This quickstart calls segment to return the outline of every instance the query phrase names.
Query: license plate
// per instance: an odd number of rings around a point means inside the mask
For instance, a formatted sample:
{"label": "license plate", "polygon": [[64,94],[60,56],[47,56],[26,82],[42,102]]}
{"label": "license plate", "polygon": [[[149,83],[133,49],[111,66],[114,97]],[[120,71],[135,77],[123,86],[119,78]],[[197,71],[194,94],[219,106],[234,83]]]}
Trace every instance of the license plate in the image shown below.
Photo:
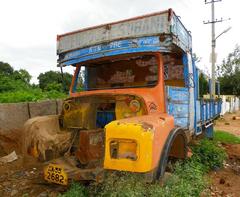
{"label": "license plate", "polygon": [[68,179],[67,175],[62,167],[56,164],[50,164],[44,168],[44,178],[46,181],[54,183],[63,185],[67,185],[68,183]]}

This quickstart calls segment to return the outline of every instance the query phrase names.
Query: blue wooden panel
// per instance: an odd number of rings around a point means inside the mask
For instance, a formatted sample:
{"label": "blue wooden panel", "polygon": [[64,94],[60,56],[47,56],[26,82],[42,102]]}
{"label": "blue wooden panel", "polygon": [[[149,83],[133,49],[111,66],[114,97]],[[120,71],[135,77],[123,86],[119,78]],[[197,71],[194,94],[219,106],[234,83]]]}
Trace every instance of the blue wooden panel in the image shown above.
{"label": "blue wooden panel", "polygon": [[168,106],[168,110],[169,114],[175,115],[173,116],[176,117],[188,117],[188,111],[189,113],[188,106],[188,102],[187,104],[171,103]]}
{"label": "blue wooden panel", "polygon": [[213,118],[214,114],[213,116],[213,102],[211,100],[209,103],[210,110],[209,108],[210,112],[210,114],[209,118]]}
{"label": "blue wooden panel", "polygon": [[200,108],[201,120],[204,121],[205,115],[204,107],[204,103],[201,99],[200,104]]}
{"label": "blue wooden panel", "polygon": [[108,56],[112,56],[116,55],[132,53],[141,52],[156,52],[154,51],[170,52],[171,50],[171,46],[172,42],[171,37],[169,37],[162,42],[160,41],[158,36],[152,36],[150,37],[145,37],[130,39],[123,40],[113,41],[109,43],[101,44],[77,50],[72,51],[65,54],[62,54],[58,61],[59,61],[60,64],[65,65],[70,65],[82,62],[89,60],[103,57]]}
{"label": "blue wooden panel", "polygon": [[215,102],[214,110],[215,110],[214,116],[218,115],[218,102]]}
{"label": "blue wooden panel", "polygon": [[180,127],[184,128],[188,126],[188,121],[189,121],[188,117],[186,118],[181,118],[177,117],[179,118],[174,118],[174,121],[175,125],[182,126]]}
{"label": "blue wooden panel", "polygon": [[201,101],[201,107],[200,105],[201,114],[201,118],[202,122],[206,122],[207,121],[212,120],[217,117],[216,116],[220,115],[221,111],[221,104],[222,104],[221,100],[217,101],[209,100],[205,100]]}
{"label": "blue wooden panel", "polygon": [[166,89],[168,100],[167,105],[168,113],[174,117],[175,125],[177,125],[183,127],[188,127],[189,123],[189,95],[188,88],[177,87],[167,86]]}
{"label": "blue wooden panel", "polygon": [[208,101],[206,104],[206,120],[209,120],[210,118],[210,103]]}
{"label": "blue wooden panel", "polygon": [[201,121],[201,109],[200,102],[198,99],[196,102],[196,119],[197,123]]}
{"label": "blue wooden panel", "polygon": [[173,19],[172,30],[173,34],[175,34],[178,38],[178,43],[176,44],[180,45],[180,47],[186,50],[189,49],[191,49],[192,44],[192,40],[191,35],[186,29],[183,25],[179,19],[179,17],[175,15],[174,15]]}
{"label": "blue wooden panel", "polygon": [[188,88],[172,87],[169,86],[168,92],[168,96],[172,99],[170,100],[173,101],[184,103],[189,103],[189,95]]}

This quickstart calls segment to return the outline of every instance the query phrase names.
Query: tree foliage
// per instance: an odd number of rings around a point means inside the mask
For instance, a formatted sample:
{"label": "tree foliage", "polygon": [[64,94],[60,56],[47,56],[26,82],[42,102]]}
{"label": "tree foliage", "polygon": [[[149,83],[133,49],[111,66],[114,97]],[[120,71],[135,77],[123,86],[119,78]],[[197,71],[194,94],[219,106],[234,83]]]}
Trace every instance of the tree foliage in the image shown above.
{"label": "tree foliage", "polygon": [[14,79],[23,81],[24,83],[29,84],[30,84],[30,81],[32,77],[25,69],[21,69],[17,71],[12,72],[14,73],[13,74]]}
{"label": "tree foliage", "polygon": [[14,70],[8,63],[2,62],[0,60],[0,74],[5,75],[12,75]]}
{"label": "tree foliage", "polygon": [[39,87],[43,90],[55,89],[55,87],[58,91],[62,91],[67,92],[69,91],[70,84],[71,86],[72,75],[68,73],[63,73],[63,77],[62,74],[60,72],[56,71],[47,71],[49,72],[41,73],[38,77],[39,83]]}
{"label": "tree foliage", "polygon": [[[66,95],[63,91],[62,84],[60,80],[59,81],[59,74],[57,74],[58,78],[54,78],[54,74],[48,77],[52,78],[51,79],[51,83],[47,83],[46,88],[45,86],[44,90],[40,89],[38,85],[32,84],[30,83],[31,77],[31,75],[26,70],[22,69],[18,70],[14,70],[8,63],[0,62],[0,103],[20,102],[29,101],[34,101],[48,99],[62,98],[66,97]],[[69,73],[64,75],[68,77],[68,81],[71,76]],[[44,73],[39,75],[44,76]],[[49,71],[52,72],[54,71]]]}
{"label": "tree foliage", "polygon": [[31,76],[26,70],[22,69],[18,70],[18,71],[13,69],[8,63],[0,62],[0,93],[3,92],[8,92],[20,90],[25,89],[30,87],[30,82]]}
{"label": "tree foliage", "polygon": [[227,58],[223,60],[222,64],[217,67],[218,80],[220,81],[221,87],[221,94],[235,95],[240,96],[240,46],[238,45],[237,45],[232,53],[229,54]]}
{"label": "tree foliage", "polygon": [[209,93],[209,85],[208,81],[205,77],[203,73],[200,73],[199,78],[199,96],[202,97],[206,94]]}

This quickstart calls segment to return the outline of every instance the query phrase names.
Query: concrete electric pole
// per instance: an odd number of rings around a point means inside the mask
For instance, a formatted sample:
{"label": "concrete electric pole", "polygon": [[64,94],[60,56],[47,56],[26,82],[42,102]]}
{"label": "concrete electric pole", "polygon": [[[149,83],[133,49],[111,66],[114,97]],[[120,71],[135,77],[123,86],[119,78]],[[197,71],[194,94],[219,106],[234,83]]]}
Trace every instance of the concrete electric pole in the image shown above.
{"label": "concrete electric pole", "polygon": [[219,22],[223,22],[224,20],[221,18],[220,20],[216,19],[215,18],[215,9],[214,5],[216,2],[220,2],[222,0],[213,0],[209,1],[205,0],[205,4],[211,4],[211,21],[203,22],[205,24],[211,24],[212,28],[212,37],[211,41],[212,51],[211,55],[212,71],[211,89],[211,98],[214,99],[215,97],[215,87],[216,85],[215,72],[216,54],[215,55],[216,39],[219,37],[224,33],[231,29],[229,28],[224,31],[216,37],[215,36],[215,23]]}

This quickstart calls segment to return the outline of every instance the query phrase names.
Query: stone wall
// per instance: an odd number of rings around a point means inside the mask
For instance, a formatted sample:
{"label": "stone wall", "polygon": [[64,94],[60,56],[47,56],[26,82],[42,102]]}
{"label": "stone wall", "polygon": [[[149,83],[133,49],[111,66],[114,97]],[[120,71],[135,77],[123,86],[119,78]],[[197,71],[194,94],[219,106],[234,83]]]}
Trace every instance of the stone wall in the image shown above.
{"label": "stone wall", "polygon": [[35,102],[15,103],[4,104],[0,104],[0,129],[5,130],[17,129],[22,128],[25,122],[30,118],[38,116],[51,115],[59,114],[61,113],[62,105],[63,100],[47,100],[45,101]]}

